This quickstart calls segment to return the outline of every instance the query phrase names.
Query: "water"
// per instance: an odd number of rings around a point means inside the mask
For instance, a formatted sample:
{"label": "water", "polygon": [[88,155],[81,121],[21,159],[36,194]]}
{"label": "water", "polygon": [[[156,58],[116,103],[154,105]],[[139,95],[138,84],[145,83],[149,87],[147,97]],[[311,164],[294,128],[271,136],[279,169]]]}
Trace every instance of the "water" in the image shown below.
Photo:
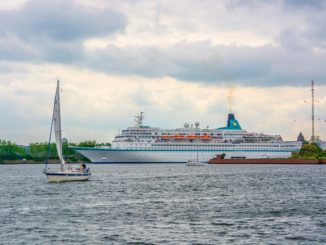
{"label": "water", "polygon": [[42,173],[42,165],[0,165],[0,244],[326,244],[326,166],[315,165],[311,166],[259,165],[228,165],[197,167],[187,167],[183,165],[97,165],[91,166],[93,173],[92,179],[87,182],[48,183]]}

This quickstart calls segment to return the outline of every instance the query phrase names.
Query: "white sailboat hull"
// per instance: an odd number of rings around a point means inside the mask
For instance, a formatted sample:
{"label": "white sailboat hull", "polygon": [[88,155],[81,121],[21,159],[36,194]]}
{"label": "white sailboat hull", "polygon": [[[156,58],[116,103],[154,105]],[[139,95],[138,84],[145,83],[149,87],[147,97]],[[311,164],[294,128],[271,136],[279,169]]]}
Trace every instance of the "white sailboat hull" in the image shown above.
{"label": "white sailboat hull", "polygon": [[59,172],[45,172],[49,182],[54,182],[73,181],[82,181],[89,180],[91,176],[91,174],[89,173],[77,173]]}

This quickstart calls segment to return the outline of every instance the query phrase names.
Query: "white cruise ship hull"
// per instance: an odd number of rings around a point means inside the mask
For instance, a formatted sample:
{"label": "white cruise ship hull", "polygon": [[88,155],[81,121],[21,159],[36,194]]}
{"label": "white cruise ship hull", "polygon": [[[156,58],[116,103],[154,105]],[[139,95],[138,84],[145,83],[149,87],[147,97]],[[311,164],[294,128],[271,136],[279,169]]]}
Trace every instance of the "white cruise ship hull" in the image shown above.
{"label": "white cruise ship hull", "polygon": [[[193,159],[197,157],[197,150],[163,150],[141,149],[125,149],[103,148],[74,147],[75,150],[89,159],[92,163],[186,163],[189,159]],[[248,159],[267,158],[289,158],[292,152],[299,150],[297,149],[267,150],[249,150],[245,151],[241,150],[237,151],[225,150],[220,150],[216,149],[212,150],[198,150],[198,161],[207,162],[218,154],[226,153],[226,158],[244,158]]]}
{"label": "white cruise ship hull", "polygon": [[181,128],[170,130],[164,130],[143,125],[143,112],[138,116],[136,116],[136,125],[122,130],[115,138],[110,147],[71,147],[75,150],[86,157],[94,163],[185,163],[190,159],[197,159],[197,152],[199,162],[207,162],[218,154],[225,154],[225,159],[236,158],[256,159],[263,158],[289,158],[292,153],[300,150],[302,142],[290,141],[283,141],[280,135],[268,135],[261,133],[251,133],[242,129],[232,113],[229,114],[226,127],[211,129],[200,129],[197,121],[194,128],[187,123]]}

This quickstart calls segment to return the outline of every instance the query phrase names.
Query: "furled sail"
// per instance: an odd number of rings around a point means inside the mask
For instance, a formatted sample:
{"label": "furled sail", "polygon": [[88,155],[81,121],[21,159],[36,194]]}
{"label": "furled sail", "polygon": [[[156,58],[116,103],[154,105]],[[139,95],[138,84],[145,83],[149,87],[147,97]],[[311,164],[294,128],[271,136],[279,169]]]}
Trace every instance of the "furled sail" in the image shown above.
{"label": "furled sail", "polygon": [[56,146],[58,154],[60,161],[61,164],[64,164],[65,162],[63,158],[62,150],[62,146],[61,127],[61,121],[60,102],[60,93],[59,82],[58,80],[56,91],[54,104],[53,121],[55,138],[56,142]]}

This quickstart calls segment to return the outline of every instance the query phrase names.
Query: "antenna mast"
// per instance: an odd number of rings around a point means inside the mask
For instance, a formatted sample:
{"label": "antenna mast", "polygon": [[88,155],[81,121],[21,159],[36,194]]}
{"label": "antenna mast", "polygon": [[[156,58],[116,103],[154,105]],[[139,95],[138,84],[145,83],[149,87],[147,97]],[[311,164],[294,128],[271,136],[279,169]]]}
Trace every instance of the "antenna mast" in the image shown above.
{"label": "antenna mast", "polygon": [[311,141],[314,142],[315,142],[315,138],[314,125],[314,106],[315,102],[314,95],[314,81],[311,81],[311,85],[312,99],[312,132]]}
{"label": "antenna mast", "polygon": [[144,112],[140,112],[140,114],[136,116],[135,117],[136,126],[138,127],[142,126],[142,125],[144,118]]}

